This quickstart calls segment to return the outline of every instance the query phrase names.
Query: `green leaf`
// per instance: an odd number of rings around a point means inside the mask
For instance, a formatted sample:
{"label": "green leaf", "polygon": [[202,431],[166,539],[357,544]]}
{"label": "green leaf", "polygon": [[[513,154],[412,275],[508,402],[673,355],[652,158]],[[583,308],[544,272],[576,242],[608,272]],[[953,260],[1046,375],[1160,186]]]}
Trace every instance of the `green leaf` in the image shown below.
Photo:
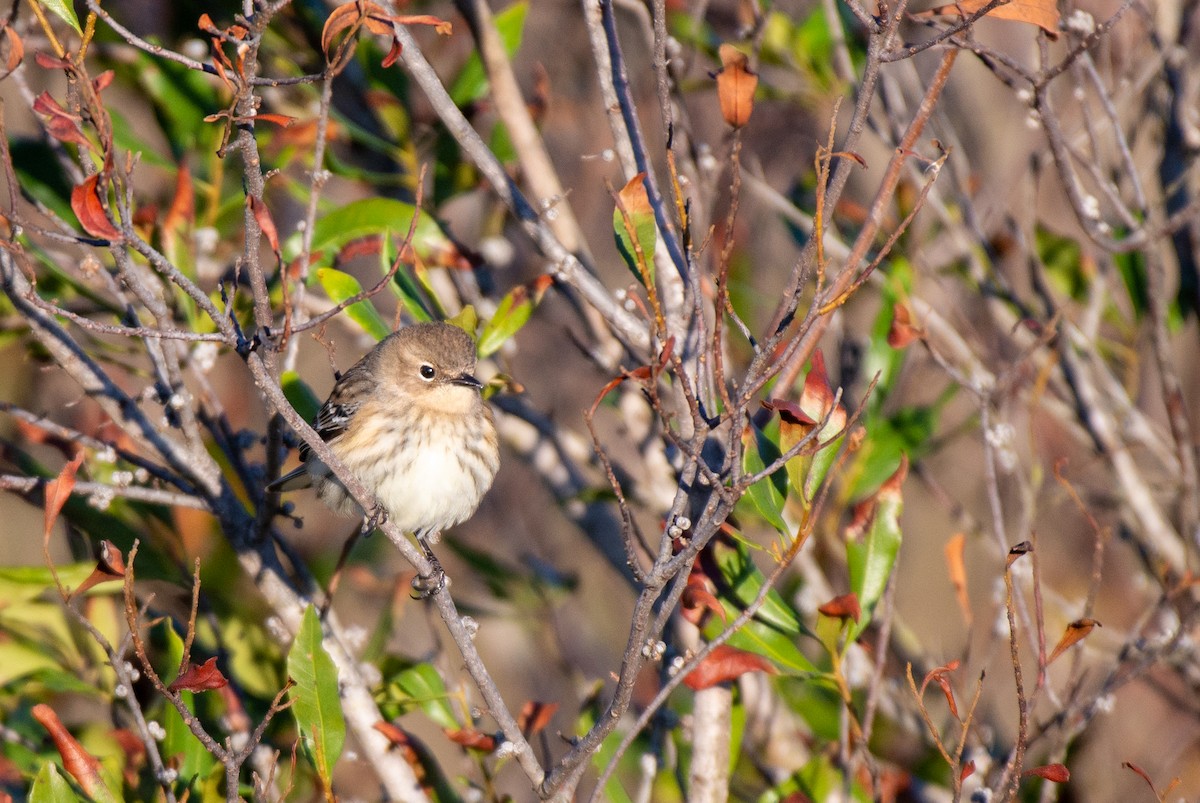
{"label": "green leaf", "polygon": [[304,743],[308,749],[318,773],[327,789],[331,786],[333,769],[342,751],[346,734],[346,728],[340,703],[337,670],[333,660],[323,646],[321,626],[315,608],[310,604],[305,611],[299,632],[288,655],[287,665],[289,675],[296,683],[289,693],[294,703],[291,708]]}
{"label": "green leaf", "polygon": [[876,509],[865,534],[847,540],[847,561],[851,589],[857,596],[863,613],[860,621],[851,625],[848,635],[848,641],[855,639],[867,628],[877,605],[883,595],[895,564],[902,538],[899,517],[903,504],[900,485],[907,471],[907,461],[903,460],[894,475],[887,480],[876,495]]}
{"label": "green leaf", "polygon": [[281,377],[281,386],[285,396],[294,409],[307,421],[315,421],[321,406],[320,400],[313,392],[306,382],[302,380],[296,371],[285,371]]}
{"label": "green leaf", "polygon": [[[314,225],[312,252],[322,251],[329,255],[350,241],[371,235],[395,234],[399,237],[406,236],[416,209],[412,204],[389,198],[370,198],[343,205],[322,216]],[[438,254],[454,248],[452,244],[433,218],[427,215],[420,215],[414,235],[413,246],[417,253],[428,262],[435,262]],[[298,231],[288,238],[282,248],[286,262],[299,256],[302,241]]]}
{"label": "green leaf", "polygon": [[550,281],[549,277],[541,277],[531,285],[523,285],[513,288],[501,301],[495,313],[485,326],[480,336],[477,350],[480,357],[487,357],[494,353],[509,339],[527,323]]}
{"label": "green leaf", "polygon": [[[783,468],[760,480],[748,488],[748,496],[764,519],[786,538],[793,537],[790,529],[783,517],[787,488],[787,473]],[[778,459],[781,454],[778,444],[765,432],[750,423],[743,435],[743,468],[748,475],[760,472],[769,464]],[[778,438],[778,422],[773,420],[767,427]]]}
{"label": "green leaf", "polygon": [[63,803],[82,800],[59,770],[58,766],[52,762],[45,762],[34,781],[28,799],[30,803]]}
{"label": "green leaf", "polygon": [[[767,657],[787,673],[817,673],[817,669],[797,647],[796,640],[805,631],[799,619],[777,590],[773,588],[768,590],[767,595],[753,619],[733,634],[728,643],[732,646]],[[745,546],[714,543],[712,554],[722,579],[719,597],[726,611],[725,621],[715,616],[706,628],[706,636],[712,637],[723,630],[726,622],[738,616],[758,595],[766,579],[750,559]]]}
{"label": "green leaf", "polygon": [[[53,576],[47,567],[39,566],[11,566],[0,568],[0,600],[4,600],[4,607],[8,607],[40,597],[44,593],[54,588]],[[78,587],[95,570],[95,562],[67,564],[56,566],[59,579],[68,590]]]}
{"label": "green leaf", "polygon": [[[317,271],[318,278],[330,299],[337,304],[362,292],[362,286],[353,276],[332,268],[322,268]],[[391,333],[391,329],[370,301],[365,299],[352,304],[345,309],[346,314],[372,336],[381,341]]]}
{"label": "green leaf", "polygon": [[[479,100],[488,92],[489,84],[482,63],[477,51],[472,51],[450,90],[451,97],[457,106],[462,107]],[[528,2],[522,0],[511,5],[494,16],[494,24],[505,51],[511,60],[520,46],[528,10]]]}
{"label": "green leaf", "polygon": [[391,679],[391,685],[400,690],[410,703],[417,705],[441,728],[457,729],[461,726],[449,702],[449,694],[440,675],[432,665],[423,663],[406,668]]}
{"label": "green leaf", "polygon": [[76,33],[82,36],[83,32],[72,5],[64,0],[35,0],[41,5],[72,27]]}
{"label": "green leaf", "polygon": [[[613,220],[614,232],[618,249],[632,273],[645,287],[654,284],[654,259],[657,237],[654,215],[644,183],[644,174],[639,173],[617,193],[621,205],[614,207]],[[637,255],[640,248],[642,259]]]}

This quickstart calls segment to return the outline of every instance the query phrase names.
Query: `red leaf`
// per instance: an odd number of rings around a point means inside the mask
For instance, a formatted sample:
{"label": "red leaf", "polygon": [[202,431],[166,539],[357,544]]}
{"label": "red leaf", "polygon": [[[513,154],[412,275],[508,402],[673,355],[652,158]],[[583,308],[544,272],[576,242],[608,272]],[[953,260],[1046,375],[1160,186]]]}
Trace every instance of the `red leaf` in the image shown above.
{"label": "red leaf", "polygon": [[393,745],[402,746],[410,743],[410,736],[400,728],[389,722],[380,720],[373,725],[374,729],[384,735]]}
{"label": "red leaf", "polygon": [[57,478],[49,482],[46,487],[44,497],[44,538],[48,539],[58,516],[76,484],[76,474],[83,461],[83,452],[79,451],[74,458],[65,464]]}
{"label": "red leaf", "polygon": [[38,65],[47,69],[70,69],[72,66],[71,62],[65,59],[58,58],[42,51],[35,52],[35,60]]}
{"label": "red leaf", "polygon": [[114,242],[121,242],[124,236],[113,225],[106,214],[99,195],[99,181],[102,174],[98,173],[92,175],[72,190],[71,206],[85,231],[94,237]]}
{"label": "red leaf", "polygon": [[735,128],[740,128],[748,122],[753,109],[753,100],[758,81],[757,76],[748,70],[748,56],[731,45],[722,43],[719,48],[719,54],[723,67],[717,76],[717,91],[722,115],[727,124]]}
{"label": "red leaf", "polygon": [[81,744],[68,732],[55,711],[45,704],[37,704],[32,709],[31,714],[47,731],[62,759],[64,769],[76,780],[88,795],[94,797],[106,787],[100,773],[100,762],[84,750]]}
{"label": "red leaf", "polygon": [[527,737],[544,730],[559,707],[558,703],[544,703],[530,700],[524,704],[517,720],[520,729]]}
{"label": "red leaf", "polygon": [[589,417],[594,416],[597,409],[607,395],[614,389],[625,381],[625,377],[621,376],[610,380],[602,389],[594,401],[589,411]]}
{"label": "red leaf", "polygon": [[914,341],[923,337],[924,333],[921,329],[913,325],[911,321],[911,315],[908,308],[897,302],[893,307],[893,317],[887,337],[888,345],[895,349],[903,349]]}
{"label": "red leaf", "polygon": [[489,753],[496,749],[496,739],[494,735],[486,734],[473,728],[455,730],[445,729],[446,736],[452,741],[468,749]]}
{"label": "red leaf", "polygon": [[217,658],[213,656],[200,666],[183,666],[177,679],[168,686],[168,690],[174,692],[182,690],[196,692],[211,690],[227,685],[228,681],[216,667]]}
{"label": "red leaf", "polygon": [[748,672],[759,671],[775,674],[777,669],[764,657],[725,645],[719,645],[707,656],[684,678],[683,683],[694,690],[700,690],[733,680]]}
{"label": "red leaf", "polygon": [[949,682],[948,675],[960,666],[960,661],[953,660],[943,666],[937,667],[929,671],[923,680],[920,691],[922,697],[927,687],[931,682],[938,685],[946,698],[950,710],[954,716],[958,718],[958,711],[953,691]]}
{"label": "red leaf", "polygon": [[91,574],[76,588],[71,592],[70,596],[75,597],[84,593],[89,589],[101,583],[121,579],[125,576],[125,566],[122,554],[119,550],[111,541],[106,540],[101,542],[100,553],[96,566]]}
{"label": "red leaf", "polygon": [[113,70],[106,70],[96,77],[93,81],[94,92],[99,93],[112,84],[115,74]]}
{"label": "red leaf", "polygon": [[1070,774],[1068,769],[1062,764],[1050,764],[1026,770],[1023,774],[1025,776],[1038,776],[1055,783],[1064,783],[1070,780]]}
{"label": "red leaf", "polygon": [[834,410],[834,401],[836,397],[829,383],[822,351],[818,349],[812,356],[812,368],[806,376],[800,403],[801,408],[811,417],[818,421],[829,415],[830,425],[837,429],[844,428],[847,418],[845,410],[840,404]]}
{"label": "red leaf", "polygon": [[65,111],[47,92],[43,92],[35,100],[32,107],[35,112],[49,118],[47,122],[47,130],[54,138],[60,141],[90,147],[90,143],[85,136],[79,126],[80,118]]}
{"label": "red leaf", "polygon": [[838,596],[818,608],[819,612],[826,616],[843,619],[852,619],[855,623],[859,622],[861,615],[861,607],[856,594],[852,592],[847,594]]}
{"label": "red leaf", "polygon": [[699,556],[694,563],[680,600],[681,614],[686,621],[698,626],[703,621],[705,612],[711,612],[721,617],[722,621],[726,619],[726,613],[723,606],[714,594],[715,585],[702,568]]}
{"label": "red leaf", "polygon": [[252,195],[247,195],[247,202],[253,215],[276,257],[280,259],[280,244],[277,230],[270,213],[263,200]]}
{"label": "red leaf", "polygon": [[762,402],[764,408],[778,413],[782,422],[792,425],[807,426],[811,427],[819,422],[804,412],[797,403],[778,398],[773,398]]}

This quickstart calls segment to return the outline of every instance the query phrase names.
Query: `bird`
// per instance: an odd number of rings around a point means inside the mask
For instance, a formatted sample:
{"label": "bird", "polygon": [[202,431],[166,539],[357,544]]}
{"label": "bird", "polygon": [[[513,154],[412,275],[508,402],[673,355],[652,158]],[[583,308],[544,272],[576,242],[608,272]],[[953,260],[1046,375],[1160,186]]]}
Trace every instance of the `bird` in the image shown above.
{"label": "bird", "polygon": [[368,515],[327,466],[306,443],[300,446],[302,465],[266,486],[270,491],[283,492],[312,487],[327,506],[338,514],[367,516],[364,531],[371,531],[384,517],[417,539],[434,567],[440,588],[445,576],[430,547],[444,530],[471,518],[498,472],[500,459],[493,413],[481,396],[482,383],[474,376],[476,361],[475,340],[461,328],[441,321],[408,325],[387,336],[338,379],[315,419],[314,429],[346,466],[376,496],[377,508]]}

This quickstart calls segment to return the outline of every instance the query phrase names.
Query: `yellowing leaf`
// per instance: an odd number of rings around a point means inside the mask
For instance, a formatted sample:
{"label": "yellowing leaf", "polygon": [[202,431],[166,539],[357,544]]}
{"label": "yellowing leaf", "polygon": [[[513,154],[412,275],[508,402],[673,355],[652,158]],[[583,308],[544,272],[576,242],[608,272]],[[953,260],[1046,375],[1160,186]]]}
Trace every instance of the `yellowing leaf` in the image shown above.
{"label": "yellowing leaf", "polygon": [[[1036,25],[1044,30],[1052,40],[1058,37],[1059,14],[1055,0],[1011,0],[988,12],[987,16]],[[914,14],[915,17],[946,15],[971,15],[985,7],[991,0],[965,0],[957,4],[947,4]]]}

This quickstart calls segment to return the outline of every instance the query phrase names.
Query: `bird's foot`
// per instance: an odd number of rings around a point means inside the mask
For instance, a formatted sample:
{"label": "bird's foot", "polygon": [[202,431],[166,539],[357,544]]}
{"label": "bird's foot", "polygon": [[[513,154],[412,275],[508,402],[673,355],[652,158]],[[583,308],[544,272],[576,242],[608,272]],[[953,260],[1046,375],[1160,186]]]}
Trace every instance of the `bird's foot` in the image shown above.
{"label": "bird's foot", "polygon": [[388,519],[388,512],[381,504],[376,503],[366,516],[363,523],[361,532],[365,535],[369,535],[380,526]]}
{"label": "bird's foot", "polygon": [[445,588],[448,582],[448,578],[439,560],[422,537],[418,536],[417,541],[423,550],[431,568],[430,574],[425,576],[416,576],[411,583],[414,590],[414,598],[421,600],[427,599]]}

